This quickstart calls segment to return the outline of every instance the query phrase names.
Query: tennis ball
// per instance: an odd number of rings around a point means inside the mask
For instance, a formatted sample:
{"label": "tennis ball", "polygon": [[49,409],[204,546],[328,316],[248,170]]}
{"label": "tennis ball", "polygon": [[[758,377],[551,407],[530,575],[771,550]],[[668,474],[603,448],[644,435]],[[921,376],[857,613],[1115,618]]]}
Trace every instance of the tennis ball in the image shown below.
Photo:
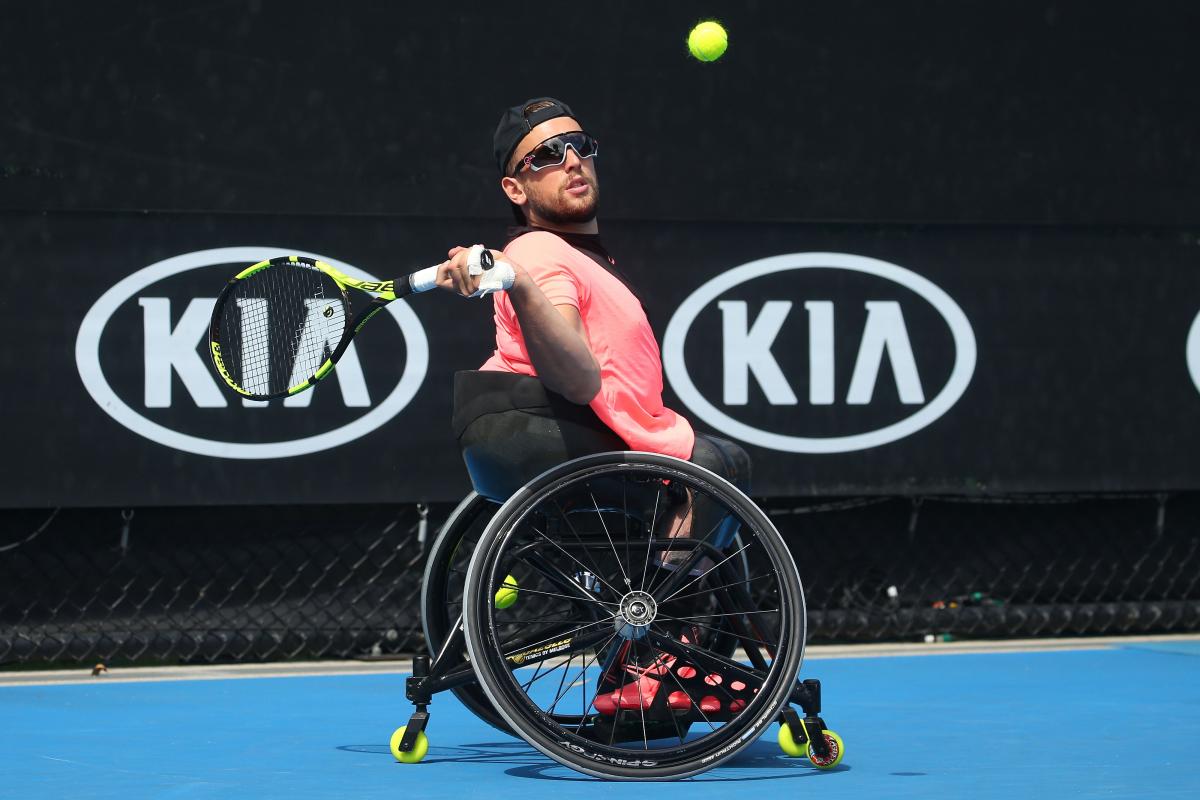
{"label": "tennis ball", "polygon": [[519,589],[517,581],[512,575],[507,575],[501,588],[495,593],[494,600],[494,604],[496,608],[501,609],[509,608],[517,602]]}
{"label": "tennis ball", "polygon": [[706,21],[698,24],[691,30],[687,41],[689,50],[693,57],[703,62],[711,62],[720,58],[727,49],[728,39],[725,29],[716,21]]}

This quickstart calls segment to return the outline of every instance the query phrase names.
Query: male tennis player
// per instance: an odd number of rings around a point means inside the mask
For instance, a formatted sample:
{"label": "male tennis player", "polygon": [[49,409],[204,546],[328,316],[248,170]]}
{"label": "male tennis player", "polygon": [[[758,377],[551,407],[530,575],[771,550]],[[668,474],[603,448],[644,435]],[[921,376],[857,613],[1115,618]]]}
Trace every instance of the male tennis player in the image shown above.
{"label": "male tennis player", "polygon": [[[492,140],[502,188],[520,225],[510,230],[510,240],[501,257],[513,266],[517,279],[506,293],[495,294],[496,350],[482,368],[539,377],[545,387],[578,405],[585,405],[630,448],[689,459],[739,484],[748,480],[749,461],[743,449],[728,441],[696,434],[687,420],[663,404],[660,350],[642,305],[600,240],[596,215],[600,193],[596,170],[597,142],[582,127],[567,104],[545,96],[505,110]],[[478,278],[468,274],[466,247],[455,247],[439,271],[438,285],[469,296],[477,290]]]}
{"label": "male tennis player", "polygon": [[[492,253],[510,263],[517,277],[508,292],[494,294],[496,349],[480,371],[536,377],[545,388],[584,410],[560,406],[563,425],[578,421],[582,411],[620,439],[597,437],[594,452],[621,448],[659,453],[690,460],[747,489],[750,465],[746,452],[734,443],[695,432],[687,420],[662,403],[663,378],[659,347],[640,300],[601,242],[596,214],[599,196],[596,162],[598,146],[564,102],[543,96],[505,110],[492,140],[501,187],[518,222],[503,253]],[[594,703],[604,713],[651,703],[659,682],[646,674],[653,665],[641,665],[641,678],[623,687],[603,686]],[[469,275],[466,247],[454,247],[438,272],[438,286],[470,297],[478,289],[478,277]],[[687,507],[681,509],[677,536],[708,529],[708,520],[691,519]],[[686,552],[666,553],[668,563],[686,558]],[[508,454],[520,443],[505,444]],[[477,487],[482,477],[471,471]]]}

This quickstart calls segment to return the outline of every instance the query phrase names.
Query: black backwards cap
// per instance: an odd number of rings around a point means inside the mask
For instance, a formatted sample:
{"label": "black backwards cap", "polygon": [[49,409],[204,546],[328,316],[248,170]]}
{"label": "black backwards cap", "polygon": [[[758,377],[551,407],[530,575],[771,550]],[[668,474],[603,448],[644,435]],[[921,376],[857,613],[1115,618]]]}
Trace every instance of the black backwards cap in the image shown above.
{"label": "black backwards cap", "polygon": [[[531,99],[505,110],[493,137],[493,145],[498,168],[502,177],[508,175],[507,166],[519,142],[535,127],[545,121],[559,117],[569,117],[577,119],[569,106],[549,96]],[[531,107],[537,110],[526,111]]]}

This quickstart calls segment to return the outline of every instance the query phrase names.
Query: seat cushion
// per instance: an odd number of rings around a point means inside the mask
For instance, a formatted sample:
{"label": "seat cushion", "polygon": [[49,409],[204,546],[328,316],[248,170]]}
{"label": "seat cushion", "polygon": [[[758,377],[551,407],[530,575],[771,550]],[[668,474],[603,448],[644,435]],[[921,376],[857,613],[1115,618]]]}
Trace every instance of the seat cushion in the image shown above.
{"label": "seat cushion", "polygon": [[541,472],[577,457],[603,452],[626,449],[625,443],[596,417],[589,407],[575,404],[548,389],[535,377],[496,371],[460,371],[454,375],[454,406],[452,425],[475,490],[490,499],[502,501]]}

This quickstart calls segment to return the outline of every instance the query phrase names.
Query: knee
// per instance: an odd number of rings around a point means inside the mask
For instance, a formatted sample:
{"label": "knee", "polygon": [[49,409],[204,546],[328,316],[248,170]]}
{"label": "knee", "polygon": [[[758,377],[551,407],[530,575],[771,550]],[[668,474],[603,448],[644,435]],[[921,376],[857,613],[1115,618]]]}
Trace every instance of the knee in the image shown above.
{"label": "knee", "polygon": [[729,440],[708,434],[697,434],[691,461],[725,478],[744,492],[749,492],[751,479],[751,462],[748,453],[738,444]]}

